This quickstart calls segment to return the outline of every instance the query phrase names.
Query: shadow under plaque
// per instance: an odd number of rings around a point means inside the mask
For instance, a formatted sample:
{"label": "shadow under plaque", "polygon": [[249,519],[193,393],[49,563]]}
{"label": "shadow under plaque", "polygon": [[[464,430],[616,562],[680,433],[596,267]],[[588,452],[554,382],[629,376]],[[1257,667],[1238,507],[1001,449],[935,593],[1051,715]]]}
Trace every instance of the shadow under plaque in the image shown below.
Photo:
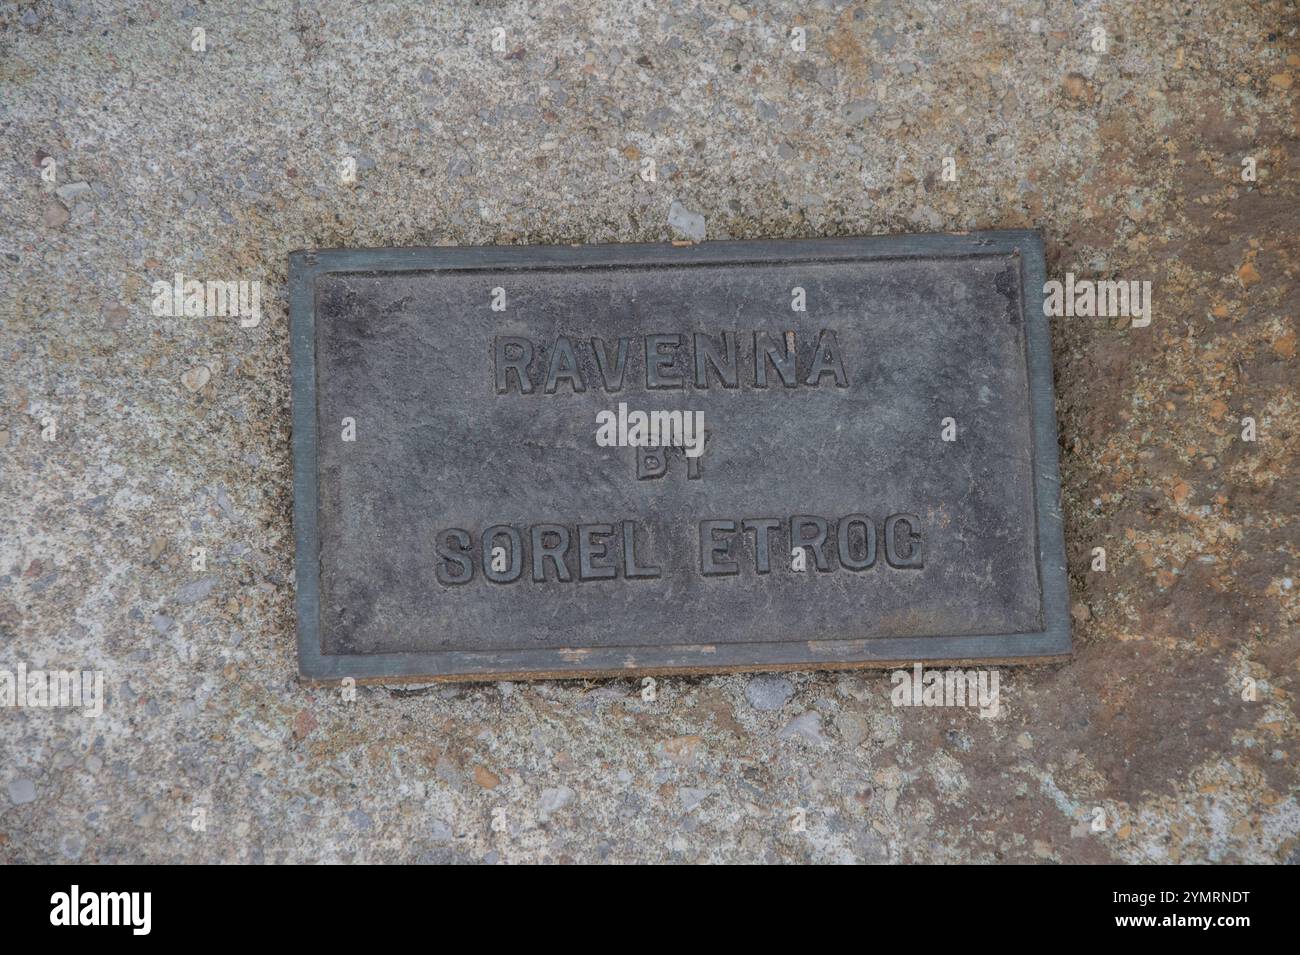
{"label": "shadow under plaque", "polygon": [[[308,682],[511,679],[1062,659],[1070,647],[1048,320],[1043,313],[1044,260],[1038,233],[1015,231],[945,235],[661,245],[295,251],[290,257],[298,634],[300,674]],[[683,446],[634,447],[642,417]]]}

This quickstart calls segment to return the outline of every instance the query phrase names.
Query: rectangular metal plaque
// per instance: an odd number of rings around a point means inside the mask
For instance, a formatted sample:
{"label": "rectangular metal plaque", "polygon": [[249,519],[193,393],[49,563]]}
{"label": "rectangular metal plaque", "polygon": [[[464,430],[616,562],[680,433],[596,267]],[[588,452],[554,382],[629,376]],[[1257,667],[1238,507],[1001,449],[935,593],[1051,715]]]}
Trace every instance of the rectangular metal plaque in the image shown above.
{"label": "rectangular metal plaque", "polygon": [[1064,657],[1070,650],[1048,323],[1042,311],[1044,264],[1040,237],[1031,231],[959,235],[673,245],[335,250],[294,253],[290,258],[299,668],[307,680],[484,679],[1041,660]]}

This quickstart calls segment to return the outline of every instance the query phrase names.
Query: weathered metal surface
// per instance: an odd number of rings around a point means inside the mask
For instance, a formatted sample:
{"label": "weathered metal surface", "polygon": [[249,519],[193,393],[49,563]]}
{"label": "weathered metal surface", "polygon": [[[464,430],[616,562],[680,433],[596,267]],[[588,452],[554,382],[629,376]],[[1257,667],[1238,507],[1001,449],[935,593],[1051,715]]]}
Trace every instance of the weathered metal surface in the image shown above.
{"label": "weathered metal surface", "polygon": [[[291,258],[295,480],[300,670],[306,679],[488,678],[1058,658],[1069,650],[1048,330],[1042,311],[1043,255],[1035,232],[666,246],[345,250],[296,253]],[[598,412],[701,412],[706,439],[702,454],[598,445]]]}

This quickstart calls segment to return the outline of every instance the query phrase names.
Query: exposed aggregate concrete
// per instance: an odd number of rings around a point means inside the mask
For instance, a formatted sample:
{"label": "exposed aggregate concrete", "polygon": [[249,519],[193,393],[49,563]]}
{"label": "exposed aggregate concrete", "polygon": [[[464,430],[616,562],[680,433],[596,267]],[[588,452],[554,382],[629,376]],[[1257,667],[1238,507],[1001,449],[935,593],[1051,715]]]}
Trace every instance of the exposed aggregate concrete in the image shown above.
{"label": "exposed aggregate concrete", "polygon": [[[1297,793],[1297,315],[1300,44],[1294,3],[1270,2],[651,3],[38,3],[0,5],[0,635],[0,665],[105,670],[108,699],[102,716],[15,707],[0,714],[0,861],[981,861],[1282,862],[1300,859]],[[359,688],[354,702],[295,680],[286,253],[310,246],[607,242],[826,236],[1013,227],[1043,229],[1050,275],[1151,280],[1155,304],[1150,328],[1096,319],[1054,319],[1053,335],[1076,656],[1068,665],[1002,671],[1000,712],[892,707],[887,672],[660,679],[652,702],[636,681]],[[174,275],[262,282],[262,321],[155,317],[149,287]],[[356,183],[340,182],[344,158],[356,160]],[[1258,440],[1240,439],[1244,416],[1255,418]],[[1107,572],[1090,570],[1097,546],[1106,547]],[[957,181],[943,181],[942,158],[956,158]],[[1243,157],[1255,158],[1257,181],[1242,181]],[[1093,27],[1106,29],[1107,52],[1093,51]],[[192,547],[207,548],[205,570],[191,568]],[[792,28],[805,29],[806,51],[791,49]]]}

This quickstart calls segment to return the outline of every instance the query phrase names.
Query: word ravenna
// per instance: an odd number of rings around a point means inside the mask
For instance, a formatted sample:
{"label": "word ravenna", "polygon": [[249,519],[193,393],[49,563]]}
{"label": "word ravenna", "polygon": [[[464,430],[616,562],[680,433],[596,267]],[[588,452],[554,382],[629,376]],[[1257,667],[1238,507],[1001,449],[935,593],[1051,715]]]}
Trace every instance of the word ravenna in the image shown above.
{"label": "word ravenna", "polygon": [[700,333],[651,334],[638,339],[622,337],[611,343],[596,336],[585,342],[560,334],[549,348],[517,335],[497,337],[493,344],[494,383],[496,394],[534,394],[539,386],[542,394],[555,394],[562,384],[575,393],[585,392],[589,386],[616,393],[624,389],[629,367],[635,361],[640,367],[646,390],[682,389],[690,385],[697,389],[783,386],[788,389],[803,386],[819,387],[828,375],[836,387],[846,388],[850,385],[834,330],[822,329],[813,348],[804,356],[799,355],[794,332],[772,333],[757,331],[743,337],[731,330],[716,336]]}

